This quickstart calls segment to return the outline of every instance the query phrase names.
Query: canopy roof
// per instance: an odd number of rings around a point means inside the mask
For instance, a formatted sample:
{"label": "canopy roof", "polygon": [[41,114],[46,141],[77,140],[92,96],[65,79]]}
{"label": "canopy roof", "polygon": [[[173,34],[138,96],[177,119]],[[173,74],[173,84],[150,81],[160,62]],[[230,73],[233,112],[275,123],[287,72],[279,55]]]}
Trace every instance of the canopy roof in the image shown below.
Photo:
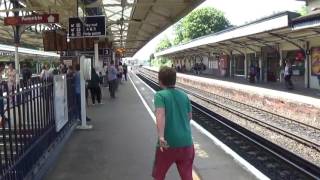
{"label": "canopy roof", "polygon": [[[19,0],[20,7],[14,10],[25,11],[29,13],[58,13],[60,16],[60,21],[59,25],[66,29],[68,26],[68,18],[77,16],[81,17],[85,16],[106,15],[108,33],[107,38],[112,42],[114,47],[125,48],[126,51],[125,56],[129,57],[133,55],[149,41],[161,32],[176,22],[181,18],[191,11],[197,6],[205,0],[66,0]],[[11,0],[0,0],[0,16],[6,16],[5,11],[11,8],[5,7],[5,3],[10,4]],[[10,11],[9,16],[14,15]],[[0,29],[4,28],[2,25]]]}
{"label": "canopy roof", "polygon": [[303,50],[303,44],[306,38],[320,37],[320,23],[319,18],[314,18],[319,16],[311,15],[300,18],[296,13],[288,12],[284,12],[264,18],[242,26],[232,28],[213,34],[196,39],[184,44],[169,48],[155,54],[155,56],[185,57],[191,55],[195,55],[213,53],[223,53],[230,54],[230,52],[243,54],[244,50],[252,52],[257,52],[261,51],[261,47],[268,47],[276,50],[275,45],[283,42],[287,42],[296,48]]}

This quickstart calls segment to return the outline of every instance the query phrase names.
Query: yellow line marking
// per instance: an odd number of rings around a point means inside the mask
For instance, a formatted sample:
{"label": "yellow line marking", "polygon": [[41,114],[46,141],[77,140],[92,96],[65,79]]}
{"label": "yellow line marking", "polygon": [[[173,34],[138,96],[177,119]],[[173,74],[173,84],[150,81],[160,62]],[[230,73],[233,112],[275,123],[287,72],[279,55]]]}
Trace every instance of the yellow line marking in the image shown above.
{"label": "yellow line marking", "polygon": [[201,180],[201,179],[197,172],[196,172],[193,168],[192,173],[193,180]]}

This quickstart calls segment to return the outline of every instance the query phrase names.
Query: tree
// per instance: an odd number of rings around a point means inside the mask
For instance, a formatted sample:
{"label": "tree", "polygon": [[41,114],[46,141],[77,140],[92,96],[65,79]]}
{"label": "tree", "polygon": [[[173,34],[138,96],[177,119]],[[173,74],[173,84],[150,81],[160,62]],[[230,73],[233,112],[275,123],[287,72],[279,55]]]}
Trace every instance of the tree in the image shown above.
{"label": "tree", "polygon": [[172,46],[172,44],[166,35],[157,45],[156,48],[156,52],[159,52]]}
{"label": "tree", "polygon": [[175,36],[174,44],[177,44],[193,39],[223,30],[229,27],[230,25],[229,21],[225,18],[223,12],[211,7],[207,7],[205,8],[199,9],[192,12],[184,18],[179,22],[177,24],[175,27],[175,32],[176,38]]}
{"label": "tree", "polygon": [[298,13],[302,16],[304,16],[308,14],[308,11],[307,6],[303,5],[305,6],[300,7],[300,9],[296,11]]}

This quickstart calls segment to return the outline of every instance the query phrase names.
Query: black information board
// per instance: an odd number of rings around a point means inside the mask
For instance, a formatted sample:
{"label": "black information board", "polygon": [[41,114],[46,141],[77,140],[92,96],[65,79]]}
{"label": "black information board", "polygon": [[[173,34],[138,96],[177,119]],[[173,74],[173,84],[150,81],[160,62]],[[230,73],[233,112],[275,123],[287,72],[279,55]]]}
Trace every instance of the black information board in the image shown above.
{"label": "black information board", "polygon": [[90,37],[94,37],[105,36],[106,34],[105,16],[87,16],[89,17],[85,17],[83,22],[78,18],[69,18],[69,37],[71,38]]}

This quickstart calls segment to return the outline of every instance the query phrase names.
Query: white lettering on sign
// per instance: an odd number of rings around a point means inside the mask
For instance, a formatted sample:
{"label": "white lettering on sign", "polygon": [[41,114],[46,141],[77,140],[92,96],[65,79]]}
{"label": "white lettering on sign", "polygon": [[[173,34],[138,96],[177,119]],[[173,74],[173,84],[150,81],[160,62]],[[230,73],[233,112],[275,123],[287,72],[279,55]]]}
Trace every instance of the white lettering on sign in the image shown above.
{"label": "white lettering on sign", "polygon": [[42,20],[42,16],[29,16],[27,17],[22,17],[21,20],[24,21],[41,21]]}

